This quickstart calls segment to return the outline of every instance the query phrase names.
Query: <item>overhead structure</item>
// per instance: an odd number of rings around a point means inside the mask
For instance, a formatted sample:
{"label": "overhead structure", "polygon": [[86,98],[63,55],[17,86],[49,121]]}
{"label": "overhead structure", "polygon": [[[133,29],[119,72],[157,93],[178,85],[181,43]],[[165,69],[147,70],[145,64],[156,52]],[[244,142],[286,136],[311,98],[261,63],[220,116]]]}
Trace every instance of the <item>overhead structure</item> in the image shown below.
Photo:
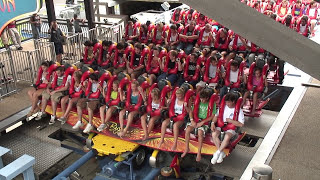
{"label": "overhead structure", "polygon": [[53,0],[45,0],[45,1],[47,12],[48,20],[50,26],[51,24],[51,22],[56,20],[55,9]]}
{"label": "overhead structure", "polygon": [[93,0],[84,0],[85,11],[87,22],[88,20],[88,25],[89,29],[91,29],[95,27],[94,20],[94,15],[93,4]]}
{"label": "overhead structure", "polygon": [[242,3],[238,0],[181,0],[181,2],[186,4],[215,20],[254,43],[293,65],[317,79],[320,79],[320,75],[319,71],[320,65],[319,59],[320,55],[320,46],[314,42],[277,22],[265,15]]}

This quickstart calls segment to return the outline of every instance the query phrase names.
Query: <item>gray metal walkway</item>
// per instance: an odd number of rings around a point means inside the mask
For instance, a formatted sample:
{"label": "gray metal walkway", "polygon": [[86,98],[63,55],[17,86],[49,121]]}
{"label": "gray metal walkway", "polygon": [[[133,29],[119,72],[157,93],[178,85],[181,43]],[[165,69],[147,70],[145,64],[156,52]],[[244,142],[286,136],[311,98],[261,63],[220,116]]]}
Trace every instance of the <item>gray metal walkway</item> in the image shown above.
{"label": "gray metal walkway", "polygon": [[0,146],[2,146],[11,149],[13,153],[3,156],[4,163],[7,164],[11,162],[18,157],[25,154],[35,157],[36,161],[34,168],[35,173],[38,178],[46,172],[50,168],[68,155],[73,151],[60,147],[60,141],[49,138],[48,136],[59,129],[59,127],[52,126],[48,126],[41,130],[37,127],[45,125],[49,122],[45,121],[39,122],[32,121],[27,123],[8,133],[0,137]]}

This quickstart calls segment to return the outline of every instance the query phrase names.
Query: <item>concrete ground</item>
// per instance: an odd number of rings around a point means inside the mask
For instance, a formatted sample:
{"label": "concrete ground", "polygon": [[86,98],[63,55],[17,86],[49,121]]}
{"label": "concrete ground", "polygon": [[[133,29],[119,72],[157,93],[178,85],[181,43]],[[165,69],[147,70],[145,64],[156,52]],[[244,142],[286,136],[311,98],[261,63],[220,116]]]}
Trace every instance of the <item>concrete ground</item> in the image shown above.
{"label": "concrete ground", "polygon": [[18,89],[19,90],[15,93],[9,96],[5,97],[1,100],[0,101],[0,121],[30,106],[31,106],[31,104],[28,96],[27,93],[30,88],[31,83],[20,82],[18,84],[17,82]]}
{"label": "concrete ground", "polygon": [[[17,92],[12,95],[6,97],[2,97],[4,98],[0,100],[0,121],[24,109],[31,105],[29,98],[27,94],[28,91],[31,87],[31,83],[20,81],[18,82],[17,83]],[[24,51],[30,51],[34,50],[34,45],[32,40],[21,43]]]}
{"label": "concrete ground", "polygon": [[[273,179],[290,180],[300,180],[304,179],[313,180],[319,180],[320,171],[319,166],[320,168],[320,146],[319,142],[320,136],[318,127],[320,127],[319,115],[318,113],[320,109],[319,105],[320,99],[319,92],[320,94],[320,89],[311,87],[307,89],[307,90],[281,142],[278,148],[271,161],[270,165],[273,169]],[[316,80],[313,80],[312,84],[313,83],[320,84],[320,81]]]}

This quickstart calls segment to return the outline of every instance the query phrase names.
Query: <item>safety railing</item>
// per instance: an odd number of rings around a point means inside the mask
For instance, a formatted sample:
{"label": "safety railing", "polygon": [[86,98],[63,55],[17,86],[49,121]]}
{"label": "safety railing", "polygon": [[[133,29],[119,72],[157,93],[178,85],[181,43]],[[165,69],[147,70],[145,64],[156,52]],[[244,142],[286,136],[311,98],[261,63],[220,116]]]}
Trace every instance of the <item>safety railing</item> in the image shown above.
{"label": "safety railing", "polygon": [[104,27],[99,27],[88,30],[90,31],[85,31],[82,33],[75,34],[67,37],[66,39],[66,43],[64,46],[64,53],[62,57],[64,61],[71,64],[78,63],[83,56],[84,50],[84,45],[83,47],[84,42],[88,40],[92,41],[96,39],[97,40],[101,41],[106,40],[110,41],[117,42],[121,41],[123,29],[124,28],[120,25],[114,25],[116,26]]}
{"label": "safety railing", "polygon": [[[33,38],[32,29],[32,27],[30,21],[30,17],[26,17],[18,20],[16,20],[16,27],[20,35],[21,39],[21,41],[25,41],[29,40]],[[70,24],[67,19],[61,19],[57,18],[57,22],[58,26],[61,30],[63,32],[66,34],[75,34],[72,32],[74,32],[72,23]],[[48,38],[49,36],[48,32],[50,27],[47,17],[41,17],[41,22],[40,35],[39,33],[40,38]],[[87,23],[82,24],[82,22],[80,25],[83,32],[88,31]],[[9,45],[12,45],[12,41],[7,31],[4,31],[4,33],[7,33],[7,36],[9,40]],[[3,48],[4,46],[1,39],[0,40],[0,48]]]}
{"label": "safety railing", "polygon": [[35,67],[37,67],[42,63],[40,62],[47,61],[55,61],[56,57],[54,44],[53,42],[49,42],[48,39],[42,38],[40,39],[34,40],[34,45],[36,50],[39,50],[39,53],[36,55],[38,56],[37,64],[35,64]]}
{"label": "safety railing", "polygon": [[0,52],[0,100],[1,98],[1,97],[6,96],[12,93],[16,92],[17,88],[16,83],[16,79],[14,75],[16,74],[12,64],[12,59],[10,59],[11,56],[8,51],[2,51],[4,52]]}
{"label": "safety railing", "polygon": [[0,98],[10,94],[16,92],[17,88],[16,82],[23,81],[28,82],[32,84],[36,76],[38,68],[43,61],[55,61],[55,52],[53,43],[49,42],[40,39],[34,41],[35,46],[35,50],[29,51],[7,50],[0,53]]}

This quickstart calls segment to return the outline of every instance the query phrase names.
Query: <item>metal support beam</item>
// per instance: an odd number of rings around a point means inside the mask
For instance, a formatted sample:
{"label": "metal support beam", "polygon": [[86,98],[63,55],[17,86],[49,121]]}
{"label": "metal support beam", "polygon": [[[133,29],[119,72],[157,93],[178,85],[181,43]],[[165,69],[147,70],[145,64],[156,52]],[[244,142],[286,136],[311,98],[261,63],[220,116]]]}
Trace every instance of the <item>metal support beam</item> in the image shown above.
{"label": "metal support beam", "polygon": [[95,22],[94,15],[93,4],[93,0],[84,0],[85,11],[87,22],[88,20],[88,25],[89,29],[91,29],[95,27],[94,20]]}
{"label": "metal support beam", "polygon": [[320,64],[318,60],[320,56],[320,46],[314,42],[288,28],[242,3],[237,0],[181,0],[181,2],[186,4],[215,20],[256,44],[261,47],[269,51],[280,58],[285,60],[295,66],[309,74],[315,78],[320,79],[319,68],[320,70]]}
{"label": "metal support beam", "polygon": [[65,179],[71,174],[84,164],[88,161],[93,157],[95,156],[95,152],[92,150],[91,150],[67,168],[62,172],[52,179],[54,180],[58,180]]}
{"label": "metal support beam", "polygon": [[48,21],[49,25],[51,25],[51,22],[56,20],[56,17],[55,13],[54,4],[53,0],[45,0],[46,7],[47,11]]}

